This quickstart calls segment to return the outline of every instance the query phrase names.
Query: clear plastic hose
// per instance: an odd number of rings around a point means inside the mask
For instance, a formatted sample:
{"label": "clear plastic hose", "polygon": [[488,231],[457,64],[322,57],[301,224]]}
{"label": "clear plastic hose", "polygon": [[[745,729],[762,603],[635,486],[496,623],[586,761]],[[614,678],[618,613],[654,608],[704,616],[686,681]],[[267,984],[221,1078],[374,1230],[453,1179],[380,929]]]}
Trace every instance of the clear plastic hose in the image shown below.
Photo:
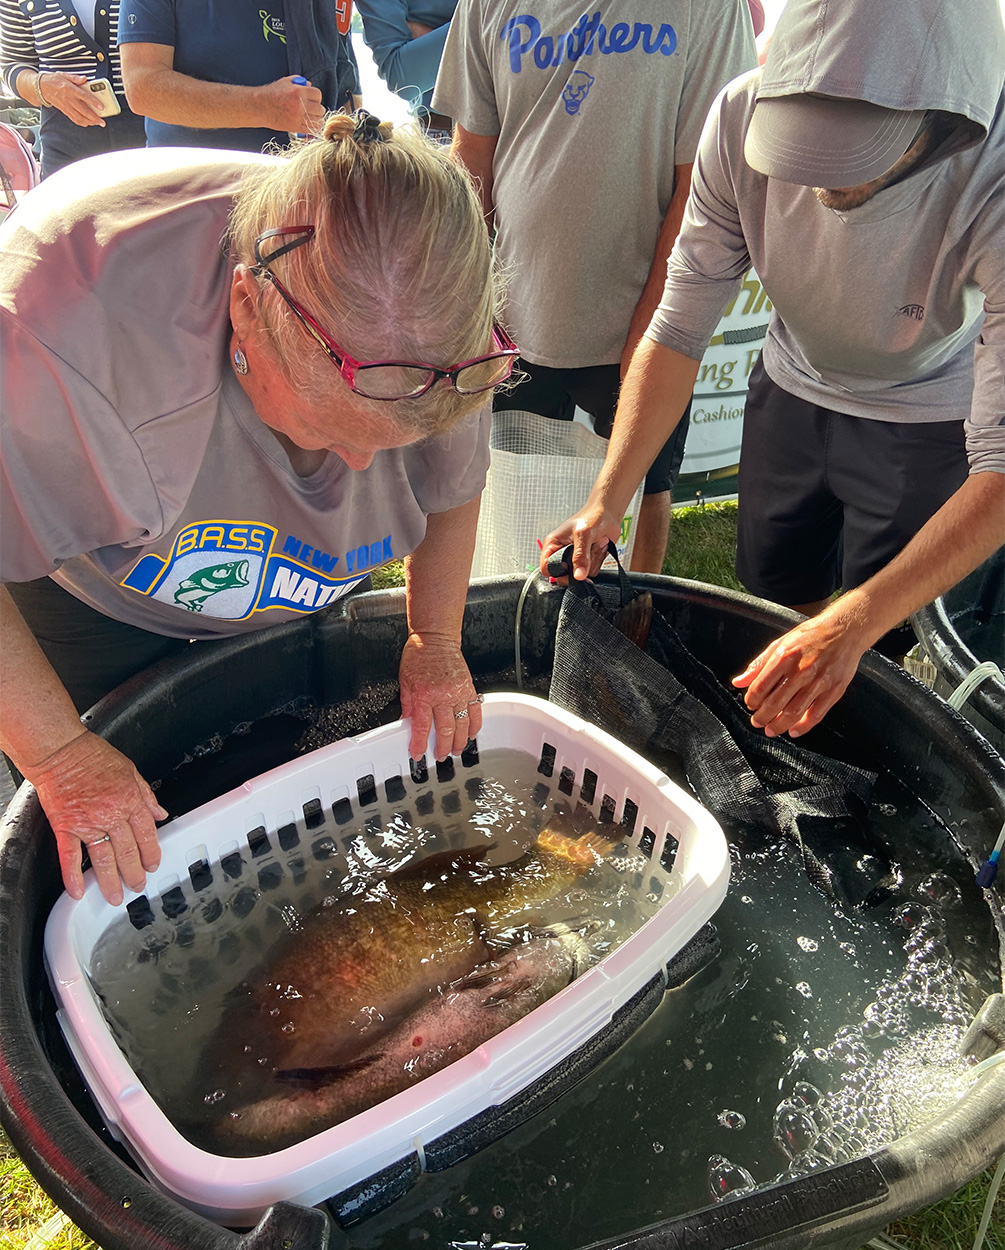
{"label": "clear plastic hose", "polygon": [[984,661],[976,666],[960,684],[947,700],[950,706],[959,711],[973,692],[989,677],[995,677],[1000,681],[1005,681],[1005,676],[1000,668],[992,661]]}

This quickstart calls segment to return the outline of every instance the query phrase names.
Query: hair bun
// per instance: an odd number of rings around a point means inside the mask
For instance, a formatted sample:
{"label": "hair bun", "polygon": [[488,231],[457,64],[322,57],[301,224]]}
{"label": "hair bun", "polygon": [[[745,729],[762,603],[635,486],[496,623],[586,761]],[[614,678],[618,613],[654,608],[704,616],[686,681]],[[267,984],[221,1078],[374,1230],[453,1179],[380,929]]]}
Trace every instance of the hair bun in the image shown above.
{"label": "hair bun", "polygon": [[381,121],[371,114],[362,109],[351,115],[343,112],[330,113],[326,119],[321,133],[325,140],[336,142],[354,138],[359,142],[390,139],[394,130],[393,122]]}
{"label": "hair bun", "polygon": [[352,117],[342,112],[332,112],[326,118],[322,131],[322,135],[325,140],[338,141],[351,137],[355,128],[355,123]]}

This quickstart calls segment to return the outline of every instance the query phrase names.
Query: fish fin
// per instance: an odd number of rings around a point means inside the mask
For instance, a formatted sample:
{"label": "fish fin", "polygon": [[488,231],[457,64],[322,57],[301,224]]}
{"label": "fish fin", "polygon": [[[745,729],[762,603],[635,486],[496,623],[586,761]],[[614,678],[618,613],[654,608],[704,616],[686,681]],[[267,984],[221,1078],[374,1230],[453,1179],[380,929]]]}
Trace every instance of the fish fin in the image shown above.
{"label": "fish fin", "polygon": [[494,968],[487,968],[480,966],[458,979],[448,984],[447,989],[452,992],[459,992],[486,987],[498,981],[498,970]]}
{"label": "fish fin", "polygon": [[533,984],[532,979],[525,977],[509,979],[503,983],[500,988],[483,999],[483,1006],[497,1006],[509,1000],[518,994],[530,989]]}
{"label": "fish fin", "polygon": [[649,635],[653,611],[652,593],[646,591],[638,594],[626,604],[617,610],[611,619],[613,625],[630,641],[644,651]]}
{"label": "fish fin", "polygon": [[415,877],[420,877],[425,880],[444,872],[454,872],[472,868],[481,863],[489,852],[496,848],[496,842],[483,846],[454,850],[446,850],[421,859],[413,859],[390,875],[387,879],[398,881]]}
{"label": "fish fin", "polygon": [[309,1068],[296,1068],[277,1071],[275,1075],[277,1080],[286,1084],[302,1086],[306,1088],[317,1089],[357,1072],[364,1070],[383,1058],[383,1052],[378,1052],[344,1064]]}
{"label": "fish fin", "polygon": [[574,863],[581,865],[585,871],[610,854],[616,843],[599,832],[589,832],[576,837],[571,837],[547,826],[537,836],[536,844],[539,848],[568,859]]}
{"label": "fish fin", "polygon": [[571,934],[581,938],[597,932],[602,926],[604,922],[598,918],[585,914],[569,915],[563,920],[555,920],[548,924],[531,924],[525,925],[514,931],[514,935],[510,943],[510,948],[519,944],[540,940],[563,940]]}

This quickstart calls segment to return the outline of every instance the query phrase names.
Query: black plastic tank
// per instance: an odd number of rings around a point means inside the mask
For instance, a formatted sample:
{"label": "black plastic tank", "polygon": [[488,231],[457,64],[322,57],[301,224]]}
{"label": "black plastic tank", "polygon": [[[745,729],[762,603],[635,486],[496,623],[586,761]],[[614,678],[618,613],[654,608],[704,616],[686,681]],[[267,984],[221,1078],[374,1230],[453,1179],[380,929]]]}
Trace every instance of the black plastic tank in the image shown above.
{"label": "black plastic tank", "polygon": [[960,710],[1000,752],[1005,754],[1005,652],[1005,550],[1004,546],[973,572],[932,603],[921,609],[911,618],[915,633],[936,670],[935,691],[944,698],[949,699],[983,663],[996,665],[998,672],[988,670],[987,674],[965,699]]}
{"label": "black plastic tank", "polygon": [[[61,887],[54,844],[31,788],[22,787],[7,811],[0,837],[0,1120],[38,1183],[105,1250],[319,1250],[368,1244],[332,1219],[332,1209],[276,1204],[255,1229],[231,1231],[209,1223],[145,1181],[105,1130],[63,1044],[41,958],[44,923]],[[146,777],[160,780],[174,815],[203,801],[296,754],[293,712],[313,706],[338,737],[397,717],[395,676],[406,631],[403,591],[379,591],[362,595],[280,629],[199,646],[136,677],[91,710],[85,722],[129,754]],[[1005,1063],[992,1064],[946,1113],[896,1141],[850,1162],[661,1219],[658,1199],[625,1213],[618,1237],[575,1236],[562,1250],[585,1245],[670,1250],[684,1246],[854,1250],[890,1222],[944,1198],[994,1162],[1005,1149]],[[891,662],[869,652],[845,697],[813,737],[816,750],[853,749],[874,768],[886,771],[954,836],[954,852],[971,872],[987,854],[1005,812],[1005,763],[967,721]],[[480,690],[513,689],[517,613],[523,678],[546,691],[562,592],[538,582],[524,599],[522,578],[478,582],[470,590],[464,630],[465,654]],[[699,659],[725,680],[795,619],[792,614],[747,596],[668,578],[636,578]],[[972,1054],[983,1059],[1005,1048],[1005,998],[992,993],[966,1039]],[[999,893],[987,891],[984,955],[1001,989],[1002,916]],[[388,1249],[412,1244],[406,1216],[379,1244]],[[612,1198],[632,1159],[607,1159]],[[687,1107],[672,1119],[667,1133],[688,1136]],[[588,1125],[597,1154],[605,1153],[605,1125]],[[409,1200],[424,1201],[418,1187]]]}

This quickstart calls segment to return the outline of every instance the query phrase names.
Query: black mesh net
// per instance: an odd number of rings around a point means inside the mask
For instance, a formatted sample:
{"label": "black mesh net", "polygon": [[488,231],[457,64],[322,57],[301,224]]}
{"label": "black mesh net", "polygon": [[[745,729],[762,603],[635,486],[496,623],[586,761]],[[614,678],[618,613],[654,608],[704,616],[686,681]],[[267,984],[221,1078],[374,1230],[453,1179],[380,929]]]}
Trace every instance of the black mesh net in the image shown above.
{"label": "black mesh net", "polygon": [[[675,759],[699,801],[716,817],[728,837],[748,847],[785,837],[796,843],[811,881],[847,905],[871,905],[887,895],[892,873],[885,846],[868,833],[865,814],[876,775],[853,765],[812,751],[785,737],[769,738],[752,727],[740,693],[725,685],[687,649],[669,623],[651,607],[650,595],[637,596],[623,572],[619,588],[572,582],[564,596],[557,630],[550,700],[606,730],[662,768]],[[638,627],[651,611],[647,639]]]}

